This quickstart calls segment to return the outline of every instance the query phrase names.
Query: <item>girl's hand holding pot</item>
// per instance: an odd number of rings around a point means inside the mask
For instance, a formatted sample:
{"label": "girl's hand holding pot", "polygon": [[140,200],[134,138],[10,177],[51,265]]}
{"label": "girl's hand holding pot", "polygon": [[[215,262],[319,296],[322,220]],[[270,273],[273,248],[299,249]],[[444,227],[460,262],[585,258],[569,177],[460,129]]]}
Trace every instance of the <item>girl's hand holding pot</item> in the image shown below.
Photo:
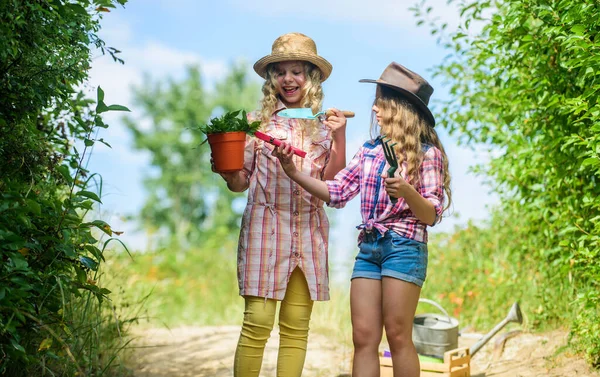
{"label": "girl's hand holding pot", "polygon": [[216,173],[220,175],[228,184],[229,185],[232,183],[239,174],[239,172],[217,172],[215,166],[213,158],[212,159],[212,155],[210,159],[211,166],[211,170]]}

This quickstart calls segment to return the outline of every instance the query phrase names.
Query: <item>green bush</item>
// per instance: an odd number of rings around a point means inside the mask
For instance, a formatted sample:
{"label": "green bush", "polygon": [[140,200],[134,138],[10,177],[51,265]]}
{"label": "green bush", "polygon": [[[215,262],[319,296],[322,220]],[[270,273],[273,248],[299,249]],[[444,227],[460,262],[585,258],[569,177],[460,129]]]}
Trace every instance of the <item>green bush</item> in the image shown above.
{"label": "green bush", "polygon": [[236,276],[237,258],[237,236],[226,226],[212,228],[211,235],[205,238],[206,242],[198,247],[187,250],[175,245],[171,248],[134,253],[132,262],[126,254],[115,255],[108,260],[108,269],[111,273],[110,287],[127,286],[128,290],[126,300],[146,297],[144,316],[149,326],[173,326],[189,324],[200,325],[227,325],[240,323],[243,310],[243,301],[239,296]]}
{"label": "green bush", "polygon": [[[523,234],[519,229],[521,225],[518,220],[503,217],[497,212],[488,223],[478,225],[471,223],[463,228],[457,228],[452,234],[434,234],[430,240],[430,257],[427,280],[423,289],[422,296],[439,302],[452,315],[458,318],[462,328],[485,333],[505,317],[514,302],[518,302],[523,314],[524,322],[521,327],[526,330],[543,330],[561,327],[564,322],[576,314],[569,301],[556,299],[574,294],[573,289],[564,284],[556,284],[561,275],[552,269],[540,269],[535,249],[522,243]],[[436,312],[435,308],[423,305],[419,311]]]}
{"label": "green bush", "polygon": [[[449,100],[443,101],[439,110],[440,124],[467,144],[485,144],[493,151],[492,160],[481,169],[491,178],[502,203],[497,215],[502,221],[492,221],[482,237],[466,247],[482,249],[494,234],[503,234],[510,240],[511,250],[505,251],[505,242],[489,245],[494,251],[506,256],[505,263],[522,262],[528,270],[522,271],[525,277],[534,276],[540,307],[534,309],[549,316],[546,320],[552,322],[558,317],[570,325],[573,345],[585,352],[591,365],[600,367],[600,306],[600,184],[600,106],[598,102],[600,65],[600,9],[597,2],[572,0],[550,1],[535,0],[497,1],[457,1],[462,19],[458,29],[447,34],[446,25],[431,24],[432,33],[440,36],[440,42],[453,53],[433,71],[449,84]],[[430,11],[417,8],[416,12],[423,23]],[[472,27],[473,23],[484,26],[479,31]],[[507,227],[515,232],[507,235]],[[522,286],[523,292],[531,288]]]}
{"label": "green bush", "polygon": [[[100,88],[94,110],[92,101],[74,91],[87,77],[90,64],[90,46],[95,45],[105,51],[104,44],[95,34],[99,27],[99,12],[124,1],[4,1],[0,3],[0,172],[0,328],[0,372],[12,376],[53,375],[98,375],[108,373],[115,353],[105,350],[115,333],[102,318],[107,308],[105,299],[110,292],[98,285],[95,277],[106,247],[117,239],[102,240],[98,234],[113,235],[110,225],[100,220],[87,220],[87,215],[101,199],[101,178],[86,169],[84,163],[94,142],[105,142],[95,137],[97,130],[106,126],[99,115],[107,110],[128,110],[119,105],[105,106]],[[116,60],[115,49],[108,49]]]}

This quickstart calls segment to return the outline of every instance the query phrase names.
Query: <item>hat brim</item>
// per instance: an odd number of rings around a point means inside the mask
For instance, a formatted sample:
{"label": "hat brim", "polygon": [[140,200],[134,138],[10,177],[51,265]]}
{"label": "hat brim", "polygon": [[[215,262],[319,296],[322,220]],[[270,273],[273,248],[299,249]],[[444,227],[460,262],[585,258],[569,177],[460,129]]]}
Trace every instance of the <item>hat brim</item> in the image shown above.
{"label": "hat brim", "polygon": [[266,78],[266,70],[268,65],[272,63],[297,60],[302,61],[307,61],[313,64],[320,69],[322,76],[321,81],[323,82],[328,78],[332,71],[332,65],[325,59],[317,55],[306,54],[302,53],[290,53],[292,52],[284,54],[274,54],[268,55],[258,60],[253,67],[256,73],[261,77]]}
{"label": "hat brim", "polygon": [[413,93],[395,85],[393,85],[381,80],[362,79],[358,82],[365,83],[373,83],[385,86],[390,88],[398,92],[406,99],[413,104],[419,108],[425,117],[427,121],[429,121],[432,127],[436,126],[435,125],[435,119],[430,109],[418,96]]}

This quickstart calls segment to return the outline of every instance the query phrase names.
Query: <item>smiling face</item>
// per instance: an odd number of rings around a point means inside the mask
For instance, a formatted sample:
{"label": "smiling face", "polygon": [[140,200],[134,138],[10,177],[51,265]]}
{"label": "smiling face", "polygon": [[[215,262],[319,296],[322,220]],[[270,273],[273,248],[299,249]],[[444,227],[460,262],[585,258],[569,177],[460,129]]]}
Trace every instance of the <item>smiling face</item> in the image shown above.
{"label": "smiling face", "polygon": [[306,80],[304,65],[301,61],[285,61],[276,64],[275,69],[275,76],[277,84],[277,90],[283,103],[289,108],[297,108],[301,106],[301,102],[303,95],[303,90]]}

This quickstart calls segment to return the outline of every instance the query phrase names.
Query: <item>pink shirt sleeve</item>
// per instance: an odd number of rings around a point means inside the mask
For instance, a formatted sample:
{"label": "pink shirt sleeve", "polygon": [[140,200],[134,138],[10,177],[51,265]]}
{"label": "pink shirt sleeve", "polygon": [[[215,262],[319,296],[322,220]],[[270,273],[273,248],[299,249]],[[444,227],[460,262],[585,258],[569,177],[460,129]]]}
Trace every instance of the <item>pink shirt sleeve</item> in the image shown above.
{"label": "pink shirt sleeve", "polygon": [[436,219],[434,224],[438,223],[442,216],[444,200],[443,179],[444,170],[443,172],[442,153],[438,148],[432,146],[425,152],[420,170],[420,183],[418,192],[426,199],[433,203],[436,214]]}
{"label": "pink shirt sleeve", "polygon": [[335,208],[342,208],[360,192],[360,178],[362,155],[362,148],[361,148],[347,166],[339,172],[336,175],[333,180],[326,181],[331,200],[326,204],[330,207]]}
{"label": "pink shirt sleeve", "polygon": [[[247,178],[252,175],[255,167],[255,152],[257,145],[257,138],[251,135],[246,135],[246,141],[244,155],[244,164],[242,172],[246,175],[246,179]],[[248,122],[252,122],[258,120],[256,112],[252,112],[247,114]]]}

